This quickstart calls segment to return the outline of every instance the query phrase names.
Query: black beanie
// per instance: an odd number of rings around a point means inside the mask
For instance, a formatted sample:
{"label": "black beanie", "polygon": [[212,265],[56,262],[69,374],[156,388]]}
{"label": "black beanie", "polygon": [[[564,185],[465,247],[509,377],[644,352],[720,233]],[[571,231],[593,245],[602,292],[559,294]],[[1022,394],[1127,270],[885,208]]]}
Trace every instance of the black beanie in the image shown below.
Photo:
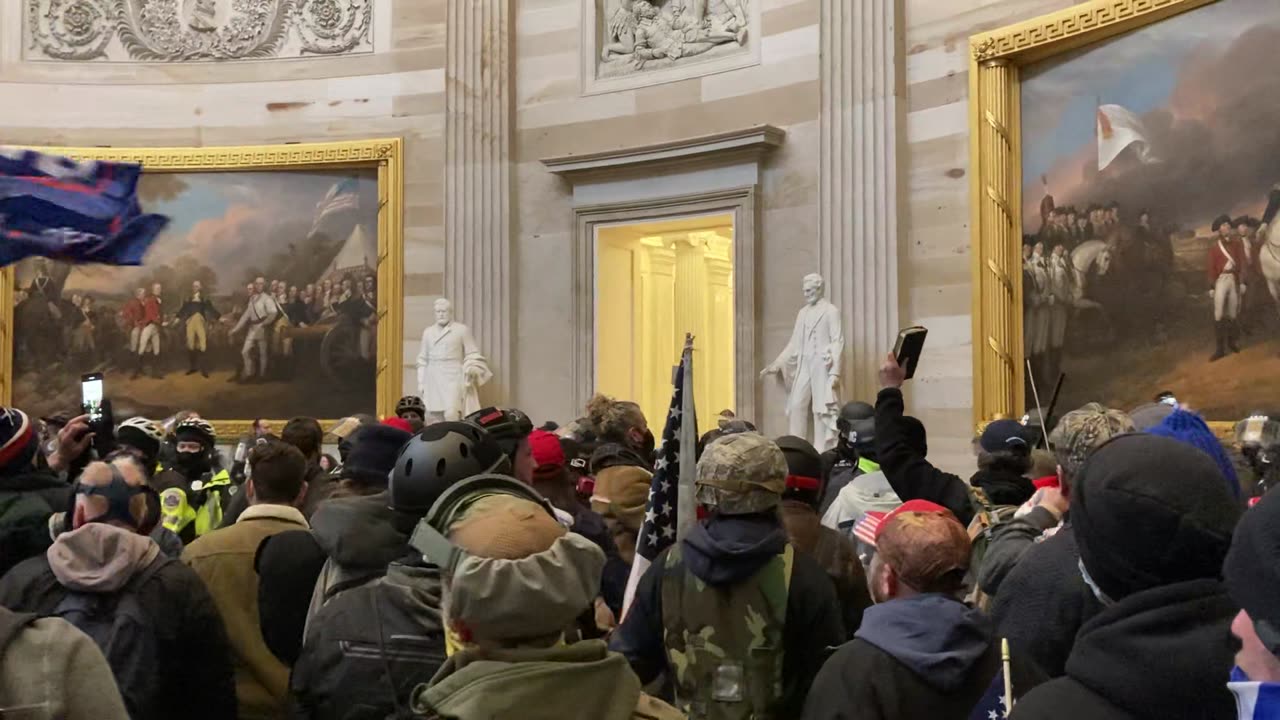
{"label": "black beanie", "polygon": [[1098,448],[1083,467],[1072,487],[1071,519],[1082,563],[1099,589],[1114,600],[1148,589],[1196,579],[1218,578],[1241,510],[1213,460],[1192,446],[1167,438],[1145,434],[1129,434],[1116,437]]}
{"label": "black beanie", "polygon": [[408,442],[412,435],[404,430],[384,424],[362,425],[354,431],[349,438],[351,444],[339,477],[348,478],[365,485],[380,486],[387,485],[390,472],[394,467],[401,448]]}
{"label": "black beanie", "polygon": [[816,507],[819,503],[822,493],[822,464],[820,455],[808,441],[795,436],[781,436],[775,442],[782,451],[788,468],[788,477],[782,499],[801,501]]}
{"label": "black beanie", "polygon": [[1274,492],[1264,495],[1254,507],[1245,512],[1236,529],[1231,547],[1223,567],[1227,588],[1233,600],[1245,610],[1254,623],[1260,638],[1273,654],[1280,654],[1280,495]]}

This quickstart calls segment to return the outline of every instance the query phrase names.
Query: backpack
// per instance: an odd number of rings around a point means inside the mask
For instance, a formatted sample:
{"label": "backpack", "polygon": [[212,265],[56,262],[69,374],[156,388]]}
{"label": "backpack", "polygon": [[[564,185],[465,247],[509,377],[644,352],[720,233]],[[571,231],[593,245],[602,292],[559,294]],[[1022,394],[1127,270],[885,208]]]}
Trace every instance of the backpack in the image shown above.
{"label": "backpack", "polygon": [[23,560],[43,553],[52,543],[48,522],[54,510],[43,497],[33,492],[9,492],[0,494],[0,576]]}
{"label": "backpack", "polygon": [[175,560],[161,555],[115,593],[90,593],[70,591],[54,610],[52,616],[64,619],[93,639],[105,656],[112,670],[129,715],[134,718],[150,716],[159,689],[160,647],[156,624],[141,602],[139,590],[161,569]]}
{"label": "backpack", "polygon": [[964,600],[972,606],[986,611],[990,611],[990,597],[977,586],[976,574],[982,566],[992,529],[996,526],[1012,518],[1018,507],[1009,505],[993,506],[984,491],[976,487],[969,487],[970,499],[975,511],[973,518],[967,528],[971,543],[970,568],[972,588]]}

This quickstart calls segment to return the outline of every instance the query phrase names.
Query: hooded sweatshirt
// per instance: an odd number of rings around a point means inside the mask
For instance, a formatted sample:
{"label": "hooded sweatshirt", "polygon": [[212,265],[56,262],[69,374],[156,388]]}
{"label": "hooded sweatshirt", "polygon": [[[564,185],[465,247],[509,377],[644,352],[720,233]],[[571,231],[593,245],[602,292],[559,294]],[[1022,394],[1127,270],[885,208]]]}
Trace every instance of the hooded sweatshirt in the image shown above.
{"label": "hooded sweatshirt", "polygon": [[311,518],[313,537],[328,558],[320,572],[308,611],[308,633],[311,620],[325,603],[339,592],[359,586],[383,576],[390,563],[410,553],[407,533],[398,528],[398,514],[390,508],[390,493],[385,491],[376,495],[339,498],[324,503]]}
{"label": "hooded sweatshirt", "polygon": [[[148,698],[140,698],[132,720],[147,720],[169,717],[180,707],[182,717],[194,720],[222,720],[236,717],[237,708],[233,666],[224,625],[210,594],[193,570],[172,558],[162,557],[158,546],[149,538],[127,529],[101,523],[89,523],[59,536],[45,555],[27,559],[0,579],[0,605],[15,611],[51,616],[70,592],[109,594],[123,590],[134,594],[153,631],[157,646],[155,692]],[[152,571],[147,581],[125,588],[131,579],[144,569]]]}
{"label": "hooded sweatshirt", "polygon": [[37,618],[30,614],[18,614],[0,607],[0,665],[5,671],[0,677],[0,717],[28,720],[130,720],[110,667],[93,640],[60,618]]}
{"label": "hooded sweatshirt", "polygon": [[804,720],[833,720],[856,717],[890,720],[967,718],[999,670],[999,653],[992,639],[992,627],[985,615],[952,598],[934,593],[893,600],[868,609],[854,640],[841,647],[823,667],[815,679],[803,714]]}
{"label": "hooded sweatshirt", "polygon": [[1218,580],[1203,579],[1152,588],[1128,596],[1106,607],[1081,628],[1066,665],[1066,676],[1040,686],[1017,704],[1011,717],[1020,720],[1089,718],[1095,720],[1235,718],[1234,703],[1224,681],[1232,665],[1235,646],[1229,627],[1238,610]]}
{"label": "hooded sweatshirt", "polygon": [[[667,569],[667,551],[661,552],[639,582],[634,601],[625,619],[611,639],[610,647],[626,656],[642,682],[649,682],[668,669],[663,627],[662,584],[664,576],[687,570],[695,577],[712,586],[731,586],[752,577],[765,563],[786,549],[787,537],[776,512],[734,516],[714,515],[693,528],[681,546],[682,561]],[[783,717],[798,717],[812,680],[826,656],[827,649],[843,642],[845,637],[839,602],[831,579],[810,555],[797,552],[794,557],[783,635]]]}

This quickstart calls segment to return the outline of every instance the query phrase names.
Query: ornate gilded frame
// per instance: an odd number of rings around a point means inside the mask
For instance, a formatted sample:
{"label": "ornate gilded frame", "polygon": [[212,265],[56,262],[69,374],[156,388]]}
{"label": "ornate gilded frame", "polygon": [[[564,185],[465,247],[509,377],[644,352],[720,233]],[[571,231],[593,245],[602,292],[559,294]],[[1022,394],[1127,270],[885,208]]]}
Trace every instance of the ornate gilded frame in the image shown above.
{"label": "ornate gilded frame", "polygon": [[[230,171],[308,169],[328,169],[358,166],[378,168],[378,326],[376,373],[376,412],[380,417],[393,411],[402,389],[404,248],[403,243],[403,141],[399,138],[380,138],[367,140],[248,146],[141,148],[101,148],[45,147],[40,150],[76,158],[141,163],[147,172]],[[0,272],[0,403],[7,405],[12,401],[13,341],[15,271],[13,265]],[[253,419],[237,420],[211,420],[221,442],[232,442],[249,431]],[[320,420],[323,426],[330,427],[337,420]],[[277,429],[285,420],[270,419]]]}
{"label": "ornate gilded frame", "polygon": [[[1092,0],[1067,9],[970,37],[970,87],[971,215],[973,292],[974,414],[979,425],[998,418],[1017,418],[1025,406],[1022,349],[1021,240],[1021,166],[1020,67],[1097,42],[1212,3],[1218,0]],[[1229,429],[1229,423],[1211,423],[1221,433]]]}

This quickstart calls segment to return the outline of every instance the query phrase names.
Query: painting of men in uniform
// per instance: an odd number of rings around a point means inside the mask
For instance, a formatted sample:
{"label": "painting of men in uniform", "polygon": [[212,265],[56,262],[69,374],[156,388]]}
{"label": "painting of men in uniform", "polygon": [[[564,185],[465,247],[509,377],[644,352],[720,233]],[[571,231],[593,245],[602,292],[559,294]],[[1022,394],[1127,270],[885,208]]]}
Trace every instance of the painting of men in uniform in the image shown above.
{"label": "painting of men in uniform", "polygon": [[1214,420],[1236,419],[1257,410],[1257,400],[1280,392],[1280,376],[1270,371],[1280,353],[1280,138],[1274,127],[1280,113],[1280,73],[1241,72],[1241,68],[1269,68],[1280,41],[1280,4],[1270,0],[1221,0],[1128,33],[1024,68],[1021,81],[1024,358],[1030,363],[1028,406],[1034,405],[1031,380],[1045,402],[1061,372],[1066,375],[1059,407],[1076,407],[1092,399],[1130,409],[1169,389]]}
{"label": "painting of men in uniform", "polygon": [[[139,187],[140,200],[150,209],[173,218],[140,267],[70,265],[40,258],[18,264],[16,274],[13,402],[38,414],[65,413],[78,407],[78,377],[85,372],[103,372],[116,414],[164,416],[179,408],[195,407],[208,419],[243,419],[267,415],[331,417],[374,410],[377,343],[377,183],[376,170],[145,173]],[[317,288],[346,288],[347,296],[317,297]]]}

